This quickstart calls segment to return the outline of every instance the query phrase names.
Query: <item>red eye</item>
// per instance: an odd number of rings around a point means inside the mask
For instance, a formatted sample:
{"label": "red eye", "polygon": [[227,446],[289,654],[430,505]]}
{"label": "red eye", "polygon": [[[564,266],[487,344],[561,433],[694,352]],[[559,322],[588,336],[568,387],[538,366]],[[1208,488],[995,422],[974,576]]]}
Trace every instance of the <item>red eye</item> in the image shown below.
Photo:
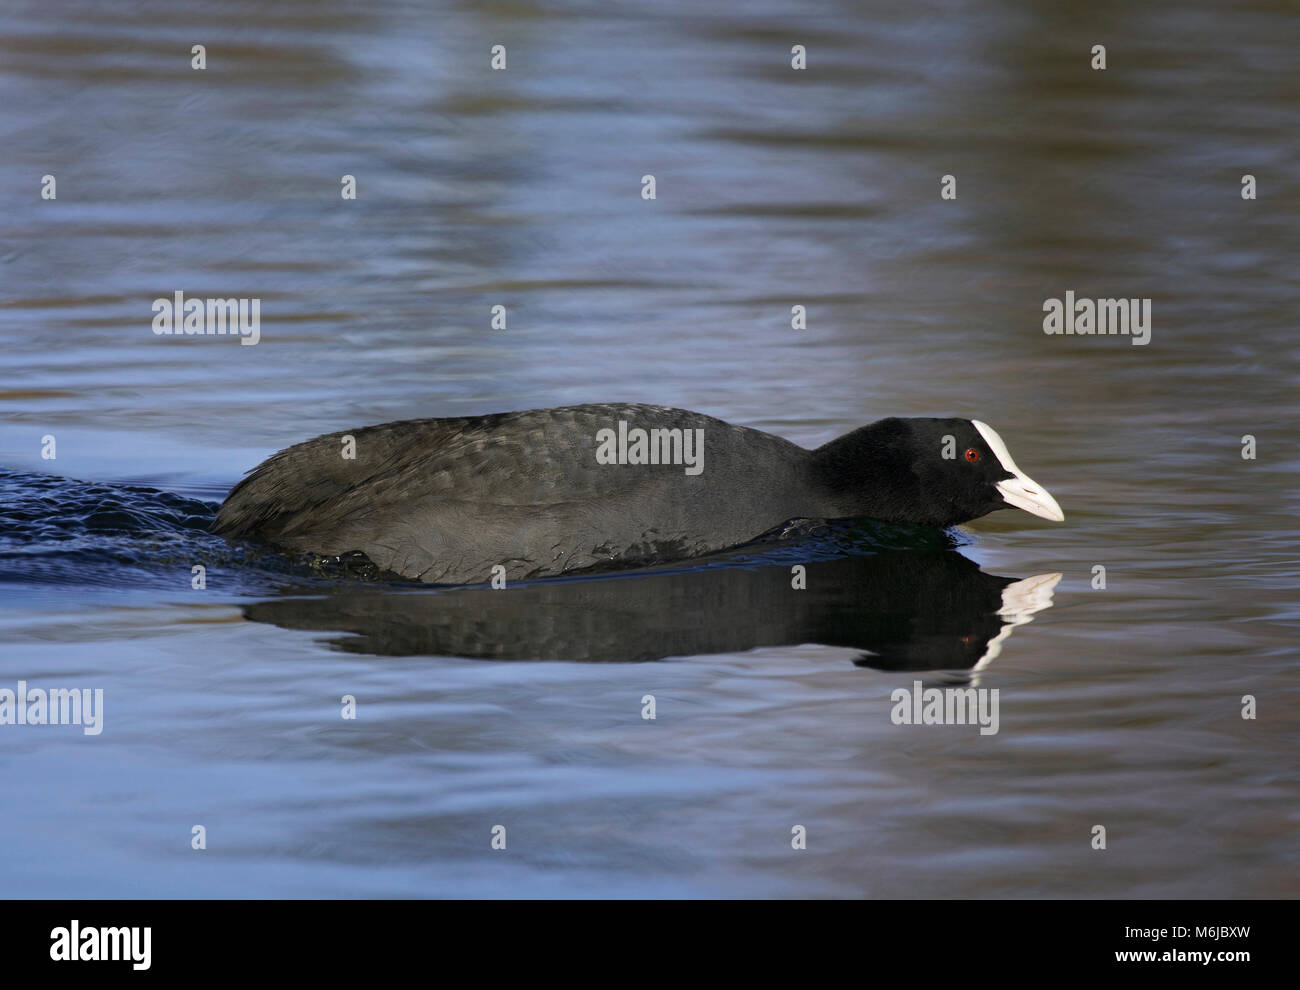
{"label": "red eye", "polygon": [[974,448],[968,448],[964,453],[965,460],[972,463],[977,462],[980,458],[980,452]]}

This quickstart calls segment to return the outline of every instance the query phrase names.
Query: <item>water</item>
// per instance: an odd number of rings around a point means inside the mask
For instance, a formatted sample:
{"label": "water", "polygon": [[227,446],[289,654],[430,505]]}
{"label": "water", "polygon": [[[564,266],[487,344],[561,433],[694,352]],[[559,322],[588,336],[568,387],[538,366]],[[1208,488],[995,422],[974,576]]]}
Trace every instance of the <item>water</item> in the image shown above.
{"label": "water", "polygon": [[[0,683],[103,688],[104,731],[31,726],[0,728],[0,891],[12,896],[1294,896],[1297,892],[1297,300],[1300,197],[1296,14],[1272,0],[1243,7],[1016,4],[749,5],[446,4],[14,4],[0,16],[4,215],[0,223]],[[510,588],[409,591],[226,545],[203,529],[230,484],[273,450],[320,433],[394,419],[612,400],[684,406],[814,445],[883,415],[963,415],[989,421],[1068,514],[1062,525],[1007,511],[970,524],[950,546],[890,548],[889,535],[834,532],[653,574]],[[890,692],[919,680],[999,689],[1001,731],[892,725]],[[151,300],[186,295],[261,297],[262,342],[154,337]],[[1153,299],[1153,340],[1043,335],[1043,304],[1065,294]],[[809,590],[788,592],[790,561],[809,556]],[[1033,604],[1005,611],[1004,592],[1023,580]],[[508,71],[487,70],[491,45],[507,46]],[[788,68],[794,43],[808,46],[808,71]],[[1094,43],[1107,44],[1108,69],[1087,67]],[[790,330],[791,306],[807,306],[808,331]],[[357,177],[357,201],[339,198],[341,175]],[[957,201],[939,199],[942,175],[957,177]],[[807,826],[808,850],[791,850],[791,826]],[[189,68],[194,43],[207,45],[207,70]],[[1257,176],[1258,200],[1241,200],[1244,173]],[[208,567],[206,591],[190,588],[193,564]],[[56,176],[57,200],[39,199],[44,174]],[[657,177],[657,200],[640,198],[642,175]],[[190,849],[193,825],[207,827],[207,850]],[[508,828],[507,851],[489,848],[496,824]],[[1242,696],[1257,698],[1259,718],[1241,719]]]}

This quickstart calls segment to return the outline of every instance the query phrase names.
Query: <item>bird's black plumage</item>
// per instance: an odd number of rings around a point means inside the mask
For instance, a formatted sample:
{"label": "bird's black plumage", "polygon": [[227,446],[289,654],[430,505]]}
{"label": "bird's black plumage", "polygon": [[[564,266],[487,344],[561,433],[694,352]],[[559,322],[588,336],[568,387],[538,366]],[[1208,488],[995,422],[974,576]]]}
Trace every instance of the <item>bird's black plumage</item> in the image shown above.
{"label": "bird's black plumage", "polygon": [[[230,538],[247,538],[288,550],[331,556],[361,551],[382,569],[430,583],[485,583],[500,564],[510,579],[550,576],[601,566],[626,566],[693,557],[747,542],[792,519],[870,517],[896,522],[948,527],[1008,505],[994,485],[1013,476],[972,420],[884,418],[814,450],[695,412],[649,405],[595,404],[462,418],[408,420],[326,435],[287,448],[266,460],[234,487],[218,512],[214,530]],[[597,453],[621,428],[630,431],[702,431],[702,461],[694,474],[682,463],[602,463]],[[348,436],[354,440],[355,457],[344,457]],[[962,457],[967,450],[979,451],[975,462]]]}

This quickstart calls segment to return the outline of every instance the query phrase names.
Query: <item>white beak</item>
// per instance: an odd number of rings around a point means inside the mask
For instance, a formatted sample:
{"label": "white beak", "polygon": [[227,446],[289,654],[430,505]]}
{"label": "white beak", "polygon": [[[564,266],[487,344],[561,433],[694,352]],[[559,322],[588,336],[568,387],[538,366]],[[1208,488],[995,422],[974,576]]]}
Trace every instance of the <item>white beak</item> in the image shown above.
{"label": "white beak", "polygon": [[996,483],[995,487],[1007,503],[1037,516],[1054,521],[1064,521],[1064,513],[1053,497],[1043,488],[1017,468],[1000,436],[988,425],[979,421],[971,421],[1001,464],[1013,477]]}
{"label": "white beak", "polygon": [[1058,522],[1064,520],[1064,513],[1051,495],[1025,475],[1017,473],[1016,477],[999,482],[995,486],[1005,501],[1011,505],[1043,518]]}

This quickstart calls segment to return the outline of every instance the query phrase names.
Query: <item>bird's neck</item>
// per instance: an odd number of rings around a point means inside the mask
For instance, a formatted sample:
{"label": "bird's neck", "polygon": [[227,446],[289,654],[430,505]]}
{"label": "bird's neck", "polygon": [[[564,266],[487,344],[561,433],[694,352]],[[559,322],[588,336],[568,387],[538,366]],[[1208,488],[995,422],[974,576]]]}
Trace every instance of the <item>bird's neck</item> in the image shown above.
{"label": "bird's neck", "polygon": [[833,440],[812,452],[812,477],[820,497],[826,501],[827,514],[836,518],[869,517],[894,522],[907,522],[919,504],[921,493],[908,450],[909,428],[903,420],[892,418],[867,425]]}

